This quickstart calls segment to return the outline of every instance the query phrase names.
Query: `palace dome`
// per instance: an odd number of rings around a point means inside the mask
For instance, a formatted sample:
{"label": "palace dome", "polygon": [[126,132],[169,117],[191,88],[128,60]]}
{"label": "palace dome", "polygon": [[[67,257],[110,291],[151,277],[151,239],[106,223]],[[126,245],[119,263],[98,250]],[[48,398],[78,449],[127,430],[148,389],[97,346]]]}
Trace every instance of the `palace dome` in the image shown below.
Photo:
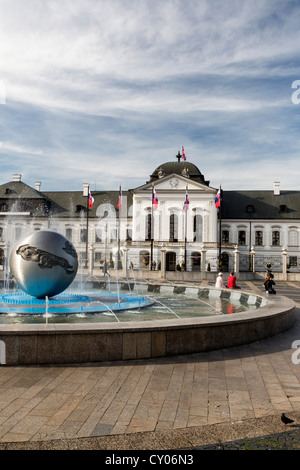
{"label": "palace dome", "polygon": [[203,175],[195,164],[187,161],[180,161],[181,157],[180,152],[176,156],[178,161],[165,162],[156,168],[150,176],[150,182],[153,182],[161,178],[169,175],[174,174],[180,175],[194,181],[207,185],[209,185],[209,181],[206,181]]}

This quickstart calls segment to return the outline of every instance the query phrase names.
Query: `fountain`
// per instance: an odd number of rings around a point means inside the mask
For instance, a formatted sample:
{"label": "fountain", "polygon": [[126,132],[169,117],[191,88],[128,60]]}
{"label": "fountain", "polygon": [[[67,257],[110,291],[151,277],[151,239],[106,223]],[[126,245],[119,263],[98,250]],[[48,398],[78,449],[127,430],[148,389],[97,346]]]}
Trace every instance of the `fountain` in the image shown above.
{"label": "fountain", "polygon": [[0,313],[13,312],[19,315],[59,314],[90,313],[109,312],[139,308],[151,305],[152,301],[144,297],[115,294],[110,292],[74,293],[64,292],[71,284],[75,278],[78,268],[78,257],[73,244],[60,234],[56,232],[43,230],[35,232],[17,243],[10,254],[10,272],[22,292],[5,293],[0,296]]}
{"label": "fountain", "polygon": [[[294,301],[277,295],[275,300],[251,293],[225,289],[203,288],[192,285],[167,285],[158,282],[146,285],[147,295],[135,295],[121,292],[118,284],[116,294],[93,289],[82,292],[71,292],[70,287],[76,275],[78,266],[77,255],[73,245],[63,236],[51,231],[39,231],[19,242],[12,252],[10,258],[10,271],[21,291],[4,292],[0,298],[0,362],[7,365],[85,363],[133,359],[142,359],[193,353],[229,347],[244,344],[274,335],[290,327],[293,322]],[[23,316],[25,321],[18,320]]]}

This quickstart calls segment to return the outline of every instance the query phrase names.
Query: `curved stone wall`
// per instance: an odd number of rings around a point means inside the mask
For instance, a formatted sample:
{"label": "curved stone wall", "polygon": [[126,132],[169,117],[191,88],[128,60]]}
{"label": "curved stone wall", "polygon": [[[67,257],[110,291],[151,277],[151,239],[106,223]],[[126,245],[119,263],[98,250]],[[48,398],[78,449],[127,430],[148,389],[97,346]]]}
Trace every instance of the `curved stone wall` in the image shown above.
{"label": "curved stone wall", "polygon": [[[217,296],[245,300],[250,304],[256,304],[259,308],[231,315],[220,315],[204,317],[140,322],[61,324],[1,324],[0,329],[0,363],[8,365],[65,364],[88,363],[152,358],[194,353],[225,348],[249,343],[275,335],[291,327],[293,323],[295,303],[290,299],[277,295],[268,299],[254,294],[235,290],[199,289],[200,296]],[[171,292],[189,293],[195,287],[171,286]],[[160,286],[151,285],[148,290],[160,289]]]}

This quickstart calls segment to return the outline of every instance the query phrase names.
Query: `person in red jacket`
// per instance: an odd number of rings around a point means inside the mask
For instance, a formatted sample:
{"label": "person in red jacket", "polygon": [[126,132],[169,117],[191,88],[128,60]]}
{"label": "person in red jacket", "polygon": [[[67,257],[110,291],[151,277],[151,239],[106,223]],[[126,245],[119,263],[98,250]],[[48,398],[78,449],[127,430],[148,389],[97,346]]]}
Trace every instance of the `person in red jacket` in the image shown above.
{"label": "person in red jacket", "polygon": [[228,278],[228,283],[227,287],[230,288],[237,288],[236,283],[236,277],[233,272],[231,272],[229,277]]}

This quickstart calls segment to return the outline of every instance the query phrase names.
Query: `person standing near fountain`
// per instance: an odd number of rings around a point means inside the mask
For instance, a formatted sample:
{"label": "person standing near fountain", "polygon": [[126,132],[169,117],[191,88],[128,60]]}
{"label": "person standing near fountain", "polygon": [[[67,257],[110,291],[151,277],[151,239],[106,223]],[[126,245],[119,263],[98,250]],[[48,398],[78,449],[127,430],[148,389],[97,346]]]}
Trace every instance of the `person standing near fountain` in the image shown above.
{"label": "person standing near fountain", "polygon": [[103,273],[105,278],[106,273],[109,278],[110,276],[110,275],[108,271],[108,264],[106,260],[104,262],[103,269]]}
{"label": "person standing near fountain", "polygon": [[267,294],[276,294],[276,290],[272,287],[276,284],[275,283],[273,279],[270,274],[268,274],[264,282],[264,284],[265,290]]}

